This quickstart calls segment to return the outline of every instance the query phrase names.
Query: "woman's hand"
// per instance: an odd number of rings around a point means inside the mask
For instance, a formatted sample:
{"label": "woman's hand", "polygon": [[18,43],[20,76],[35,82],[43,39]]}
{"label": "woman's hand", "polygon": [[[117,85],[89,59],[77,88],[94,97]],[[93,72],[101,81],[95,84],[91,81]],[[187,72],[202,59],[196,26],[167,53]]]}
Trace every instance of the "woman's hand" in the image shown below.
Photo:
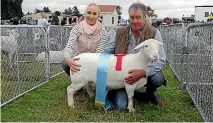
{"label": "woman's hand", "polygon": [[80,59],[78,58],[66,58],[66,60],[65,60],[69,67],[70,67],[70,71],[73,73],[74,72],[80,71],[80,69],[81,65],[76,63],[75,61]]}

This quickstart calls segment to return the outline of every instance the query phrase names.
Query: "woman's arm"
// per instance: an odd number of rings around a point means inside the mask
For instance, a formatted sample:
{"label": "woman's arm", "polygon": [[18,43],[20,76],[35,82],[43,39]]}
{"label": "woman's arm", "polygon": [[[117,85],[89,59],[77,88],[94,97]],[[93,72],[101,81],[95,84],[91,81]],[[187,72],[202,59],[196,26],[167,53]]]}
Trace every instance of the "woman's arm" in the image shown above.
{"label": "woman's arm", "polygon": [[70,33],[69,39],[67,44],[64,50],[64,54],[65,58],[70,58],[74,56],[76,51],[77,40],[79,33],[79,29],[78,25],[77,25],[73,27]]}

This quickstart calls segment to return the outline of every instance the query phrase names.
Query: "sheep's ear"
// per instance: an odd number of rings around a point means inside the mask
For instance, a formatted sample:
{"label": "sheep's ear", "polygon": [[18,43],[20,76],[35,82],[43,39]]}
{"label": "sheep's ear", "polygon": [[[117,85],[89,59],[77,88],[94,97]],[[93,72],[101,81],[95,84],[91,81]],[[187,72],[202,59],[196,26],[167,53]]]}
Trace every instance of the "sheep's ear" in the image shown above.
{"label": "sheep's ear", "polygon": [[135,50],[143,47],[144,42],[141,43],[134,48],[133,50]]}
{"label": "sheep's ear", "polygon": [[158,41],[159,46],[160,45],[164,45],[162,42]]}

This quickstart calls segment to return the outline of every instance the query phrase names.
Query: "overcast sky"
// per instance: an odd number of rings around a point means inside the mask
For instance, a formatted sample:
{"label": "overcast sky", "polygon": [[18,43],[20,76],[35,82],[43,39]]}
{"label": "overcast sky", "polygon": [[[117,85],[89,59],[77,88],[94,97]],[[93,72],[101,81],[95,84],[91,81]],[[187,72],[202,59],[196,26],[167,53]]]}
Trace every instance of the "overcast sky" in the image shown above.
{"label": "overcast sky", "polygon": [[[122,8],[122,17],[126,19],[128,18],[128,7],[134,2],[136,2],[136,0],[23,0],[22,7],[23,12],[26,14],[28,11],[32,12],[36,9],[34,8],[42,9],[44,6],[49,7],[52,12],[57,11],[64,11],[65,8],[71,7],[71,8],[75,5],[76,5],[82,14],[85,10],[86,6],[90,3],[95,3],[103,5],[120,5]],[[195,6],[209,5],[213,5],[213,0],[139,0],[142,2],[146,5],[148,5],[155,9],[155,13],[158,14],[159,18],[162,18],[167,16],[172,17],[177,17],[181,19],[181,18],[183,14],[186,16],[192,16],[190,15],[194,14],[195,8]]]}

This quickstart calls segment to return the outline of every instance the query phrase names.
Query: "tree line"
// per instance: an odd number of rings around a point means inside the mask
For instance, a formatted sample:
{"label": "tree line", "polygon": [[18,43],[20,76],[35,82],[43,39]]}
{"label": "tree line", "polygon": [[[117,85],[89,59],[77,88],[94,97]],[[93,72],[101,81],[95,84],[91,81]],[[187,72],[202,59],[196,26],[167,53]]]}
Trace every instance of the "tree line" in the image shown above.
{"label": "tree line", "polygon": [[24,15],[22,11],[22,4],[23,0],[1,0],[1,19],[4,20],[8,20],[15,17],[19,18],[19,19]]}
{"label": "tree line", "polygon": [[[73,8],[69,7],[64,10],[63,12],[57,11],[54,12],[56,15],[65,14],[67,14],[75,16],[79,16],[83,15],[79,13],[81,12],[79,11],[77,6],[73,6]],[[41,9],[35,8],[34,13],[44,12],[48,13],[46,12],[52,12],[49,8],[50,7],[45,7],[44,5],[43,9]],[[28,11],[26,15],[29,15],[33,13]]]}

